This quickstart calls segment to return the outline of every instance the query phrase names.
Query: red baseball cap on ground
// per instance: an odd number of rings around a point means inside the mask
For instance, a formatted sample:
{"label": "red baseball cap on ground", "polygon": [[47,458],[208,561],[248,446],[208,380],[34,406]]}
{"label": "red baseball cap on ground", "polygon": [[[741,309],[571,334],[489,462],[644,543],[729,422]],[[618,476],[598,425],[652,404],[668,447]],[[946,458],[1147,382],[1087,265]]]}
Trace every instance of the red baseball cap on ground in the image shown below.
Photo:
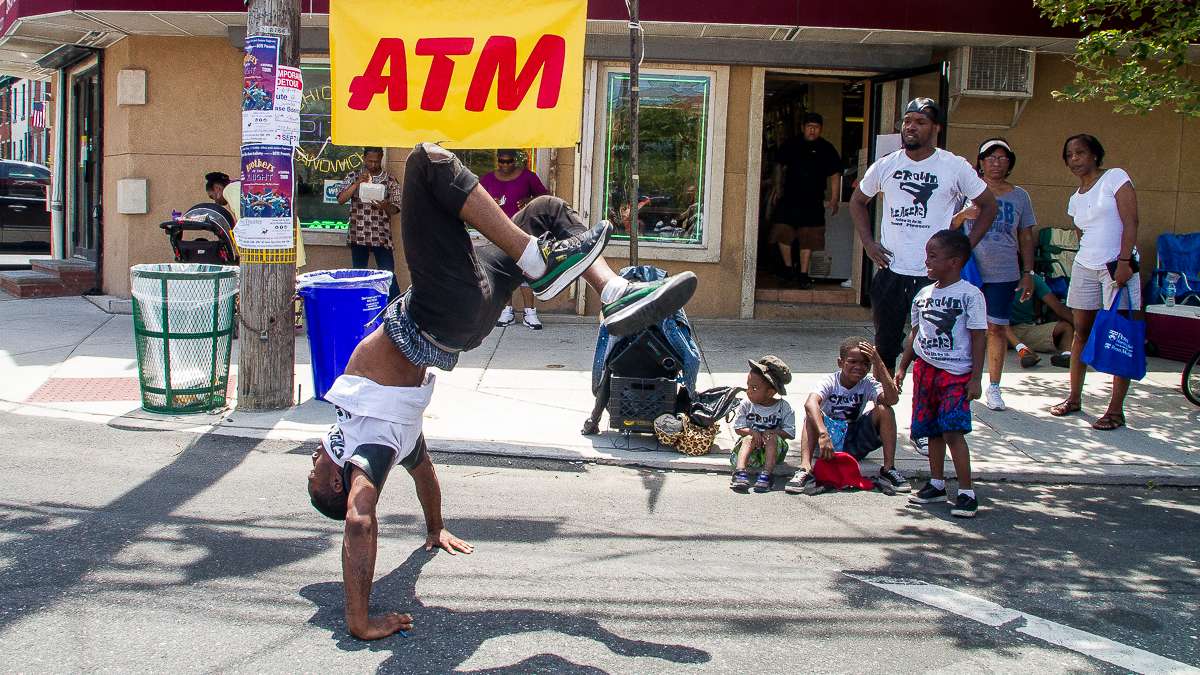
{"label": "red baseball cap on ground", "polygon": [[835,452],[831,459],[818,459],[815,463],[813,469],[813,477],[819,484],[836,488],[836,489],[853,488],[868,490],[874,489],[874,482],[862,476],[857,460],[850,454],[843,452]]}

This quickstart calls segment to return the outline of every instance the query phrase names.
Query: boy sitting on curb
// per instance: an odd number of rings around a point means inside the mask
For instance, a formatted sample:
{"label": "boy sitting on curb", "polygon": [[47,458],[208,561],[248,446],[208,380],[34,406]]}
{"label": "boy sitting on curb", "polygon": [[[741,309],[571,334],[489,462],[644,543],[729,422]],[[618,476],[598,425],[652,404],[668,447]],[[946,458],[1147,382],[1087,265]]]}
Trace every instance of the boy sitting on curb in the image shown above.
{"label": "boy sitting on curb", "polygon": [[[802,492],[813,483],[813,454],[819,447],[821,459],[830,459],[835,451],[844,451],[860,461],[876,449],[883,447],[883,464],[879,473],[880,479],[899,492],[911,492],[911,485],[894,464],[897,439],[895,414],[892,408],[899,400],[899,392],[879,354],[872,344],[863,337],[849,337],[841,343],[837,364],[839,369],[823,380],[816,391],[810,393],[805,405],[805,426],[801,441],[801,467],[785,487],[786,492],[794,494]],[[873,405],[868,414],[867,407]]]}
{"label": "boy sitting on curb", "polygon": [[735,467],[731,482],[731,489],[745,491],[750,485],[747,465],[763,466],[753,485],[755,492],[767,492],[771,489],[773,468],[787,453],[787,440],[795,438],[795,415],[791,406],[779,395],[786,395],[786,384],[791,381],[790,367],[776,356],[768,355],[757,361],[749,360],[750,368],[747,378],[747,399],[739,404],[734,422],[735,433],[740,437],[734,447]]}

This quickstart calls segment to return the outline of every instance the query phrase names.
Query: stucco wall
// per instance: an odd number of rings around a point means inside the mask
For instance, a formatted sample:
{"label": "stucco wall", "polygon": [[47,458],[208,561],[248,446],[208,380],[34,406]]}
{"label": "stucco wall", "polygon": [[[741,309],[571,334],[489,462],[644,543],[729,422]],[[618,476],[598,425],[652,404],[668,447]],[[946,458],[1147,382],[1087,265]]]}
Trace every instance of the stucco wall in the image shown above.
{"label": "stucco wall", "polygon": [[1028,104],[1015,127],[1008,129],[979,129],[956,126],[964,124],[1009,124],[1013,113],[1012,103],[979,99],[964,99],[949,117],[948,149],[973,161],[980,141],[993,136],[1006,137],[1018,155],[1018,164],[1010,180],[1030,191],[1040,225],[1067,227],[1071,222],[1066,213],[1067,201],[1079,183],[1061,161],[1061,148],[1066,137],[1086,131],[1098,137],[1106,149],[1105,167],[1123,167],[1130,175],[1137,190],[1140,222],[1138,245],[1149,268],[1155,264],[1155,238],[1162,233],[1200,232],[1200,168],[1188,160],[1184,149],[1200,147],[1200,120],[1188,120],[1166,109],[1143,116],[1115,114],[1106,102],[1079,104],[1054,101],[1051,92],[1068,84],[1073,76],[1073,66],[1058,55],[1041,55],[1036,61],[1034,98]]}
{"label": "stucco wall", "polygon": [[[168,239],[157,226],[175,209],[181,210],[205,200],[203,174],[216,170],[238,174],[240,131],[241,52],[224,39],[130,36],[105,51],[103,79],[103,287],[106,293],[128,297],[130,265],[172,260]],[[121,178],[147,178],[149,213],[142,215],[122,215],[117,211],[116,184]],[[133,106],[117,105],[117,73],[124,69],[147,70],[147,104]]]}

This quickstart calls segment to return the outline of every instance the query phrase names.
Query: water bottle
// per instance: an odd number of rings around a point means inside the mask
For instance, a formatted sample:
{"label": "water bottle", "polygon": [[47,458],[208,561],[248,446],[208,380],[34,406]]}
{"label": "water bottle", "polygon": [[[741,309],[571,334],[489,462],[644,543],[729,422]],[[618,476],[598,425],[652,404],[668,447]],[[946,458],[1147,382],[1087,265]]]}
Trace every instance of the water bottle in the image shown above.
{"label": "water bottle", "polygon": [[1168,272],[1166,275],[1166,285],[1164,291],[1165,295],[1164,304],[1169,307],[1175,306],[1176,302],[1176,296],[1177,282],[1180,276],[1178,273]]}

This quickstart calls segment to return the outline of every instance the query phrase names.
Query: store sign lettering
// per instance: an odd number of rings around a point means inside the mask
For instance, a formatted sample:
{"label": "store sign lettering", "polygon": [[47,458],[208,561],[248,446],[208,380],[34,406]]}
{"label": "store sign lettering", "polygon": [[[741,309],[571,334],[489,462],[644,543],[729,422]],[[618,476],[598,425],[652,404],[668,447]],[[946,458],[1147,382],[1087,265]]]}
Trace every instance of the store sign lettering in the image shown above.
{"label": "store sign lettering", "polygon": [[[475,61],[473,75],[462,106],[465,110],[479,112],[485,109],[494,86],[497,91],[497,108],[508,111],[517,110],[540,75],[536,104],[539,109],[555,108],[561,93],[567,41],[560,35],[544,34],[538,40],[529,56],[517,71],[517,38],[509,36],[489,36]],[[389,111],[408,110],[408,55],[402,38],[382,38],[377,44],[364,72],[350,82],[348,108],[365,111],[379,95],[386,94]],[[413,56],[431,57],[419,106],[426,111],[444,110],[456,64],[454,57],[470,56],[476,40],[469,37],[420,38],[414,45]]]}
{"label": "store sign lettering", "polygon": [[586,0],[527,0],[499,11],[490,3],[448,3],[443,0],[359,0],[330,3],[331,136],[333,144],[410,147],[422,142],[435,142],[451,148],[564,147],[578,143],[581,131]]}

